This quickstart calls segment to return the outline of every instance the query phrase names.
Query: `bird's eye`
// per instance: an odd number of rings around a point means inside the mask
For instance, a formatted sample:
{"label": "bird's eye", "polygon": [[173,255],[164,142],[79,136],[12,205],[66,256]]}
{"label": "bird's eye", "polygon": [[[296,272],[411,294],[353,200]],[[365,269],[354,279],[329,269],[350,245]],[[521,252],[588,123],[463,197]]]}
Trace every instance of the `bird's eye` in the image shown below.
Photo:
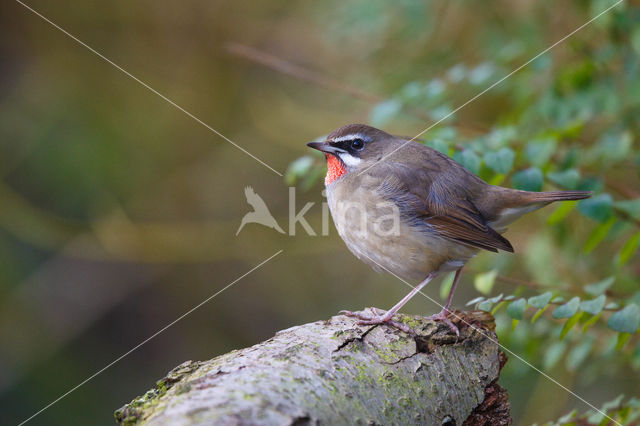
{"label": "bird's eye", "polygon": [[364,148],[364,144],[363,140],[359,139],[353,139],[351,143],[351,147],[356,150],[360,150]]}

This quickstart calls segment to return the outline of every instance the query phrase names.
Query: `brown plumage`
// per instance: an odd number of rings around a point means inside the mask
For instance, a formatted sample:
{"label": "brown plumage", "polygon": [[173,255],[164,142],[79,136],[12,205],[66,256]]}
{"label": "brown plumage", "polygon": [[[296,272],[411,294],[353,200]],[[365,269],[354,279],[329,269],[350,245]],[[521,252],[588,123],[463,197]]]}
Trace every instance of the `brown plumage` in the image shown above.
{"label": "brown plumage", "polygon": [[[366,125],[352,124],[340,128],[331,133],[325,142],[308,144],[314,148],[323,151],[328,158],[327,197],[336,228],[350,250],[358,257],[378,270],[385,270],[406,279],[424,279],[418,287],[422,287],[435,276],[444,271],[457,270],[455,284],[463,265],[481,249],[492,251],[514,251],[509,241],[501,235],[509,224],[521,216],[555,201],[584,199],[590,196],[590,192],[578,191],[526,192],[487,184],[452,159],[422,144],[397,137]],[[384,315],[360,318],[367,323],[392,322],[391,317],[407,299],[407,297]],[[389,233],[379,232],[380,223],[390,220],[395,212],[399,218],[397,232]],[[446,320],[450,299],[438,318]]]}

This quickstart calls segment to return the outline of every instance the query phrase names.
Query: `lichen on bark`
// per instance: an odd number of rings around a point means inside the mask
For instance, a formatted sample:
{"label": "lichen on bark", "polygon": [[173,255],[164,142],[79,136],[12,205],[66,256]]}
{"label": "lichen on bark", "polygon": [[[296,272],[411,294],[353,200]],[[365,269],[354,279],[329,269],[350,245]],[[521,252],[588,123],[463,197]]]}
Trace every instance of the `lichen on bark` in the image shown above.
{"label": "lichen on bark", "polygon": [[481,408],[488,389],[493,389],[501,367],[497,339],[493,330],[493,318],[485,312],[455,312],[465,320],[457,321],[461,335],[457,339],[445,325],[419,316],[399,315],[399,319],[412,327],[416,334],[410,335],[387,325],[360,326],[353,319],[339,315],[330,319],[294,327],[279,332],[272,338],[251,347],[230,352],[208,361],[184,363],[174,369],[151,390],[115,412],[116,420],[125,425],[268,424],[294,425],[307,424],[463,424],[476,408]]}

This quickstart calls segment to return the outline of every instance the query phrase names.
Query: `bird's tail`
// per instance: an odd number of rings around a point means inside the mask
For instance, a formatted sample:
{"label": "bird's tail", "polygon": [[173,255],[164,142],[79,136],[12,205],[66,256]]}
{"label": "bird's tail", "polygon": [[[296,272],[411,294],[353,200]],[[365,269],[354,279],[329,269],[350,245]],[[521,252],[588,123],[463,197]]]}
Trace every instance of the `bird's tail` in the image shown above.
{"label": "bird's tail", "polygon": [[590,197],[593,193],[589,191],[560,191],[538,192],[532,192],[501,188],[500,199],[502,201],[497,207],[492,205],[493,211],[493,217],[490,223],[493,228],[499,232],[503,232],[509,224],[525,214],[536,210],[556,201],[582,200]]}
{"label": "bird's tail", "polygon": [[592,193],[591,191],[551,191],[547,192],[528,192],[526,197],[530,203],[546,202],[563,201],[576,200],[580,200],[585,199],[591,197]]}

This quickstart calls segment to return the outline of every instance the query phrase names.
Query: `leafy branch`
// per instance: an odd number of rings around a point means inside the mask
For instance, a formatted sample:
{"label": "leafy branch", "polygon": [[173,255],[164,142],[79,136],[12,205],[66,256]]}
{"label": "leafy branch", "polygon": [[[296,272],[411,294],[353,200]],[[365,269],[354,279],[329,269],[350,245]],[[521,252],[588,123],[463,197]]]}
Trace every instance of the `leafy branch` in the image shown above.
{"label": "leafy branch", "polygon": [[604,403],[600,409],[602,413],[598,412],[594,410],[590,410],[584,413],[580,413],[575,409],[555,421],[544,423],[543,426],[583,425],[603,425],[610,424],[608,419],[603,414],[604,413],[619,423],[627,425],[636,424],[640,419],[640,399],[633,397],[624,402],[624,395],[619,395],[618,397],[608,402]]}
{"label": "leafy branch", "polygon": [[616,302],[607,302],[607,297],[603,294],[591,299],[583,300],[576,295],[566,302],[564,298],[558,296],[554,297],[553,293],[549,291],[539,295],[527,298],[501,294],[497,296],[489,298],[482,296],[468,302],[466,306],[475,305],[476,309],[482,310],[496,314],[499,309],[506,307],[506,314],[512,319],[513,329],[525,317],[525,313],[532,307],[533,313],[530,320],[533,324],[551,307],[555,306],[551,312],[552,319],[565,320],[560,336],[563,340],[576,325],[581,324],[584,333],[601,318],[603,312],[612,312],[607,322],[607,326],[618,333],[618,349],[622,348],[632,335],[637,332],[640,325],[640,308],[634,302],[622,307]]}

